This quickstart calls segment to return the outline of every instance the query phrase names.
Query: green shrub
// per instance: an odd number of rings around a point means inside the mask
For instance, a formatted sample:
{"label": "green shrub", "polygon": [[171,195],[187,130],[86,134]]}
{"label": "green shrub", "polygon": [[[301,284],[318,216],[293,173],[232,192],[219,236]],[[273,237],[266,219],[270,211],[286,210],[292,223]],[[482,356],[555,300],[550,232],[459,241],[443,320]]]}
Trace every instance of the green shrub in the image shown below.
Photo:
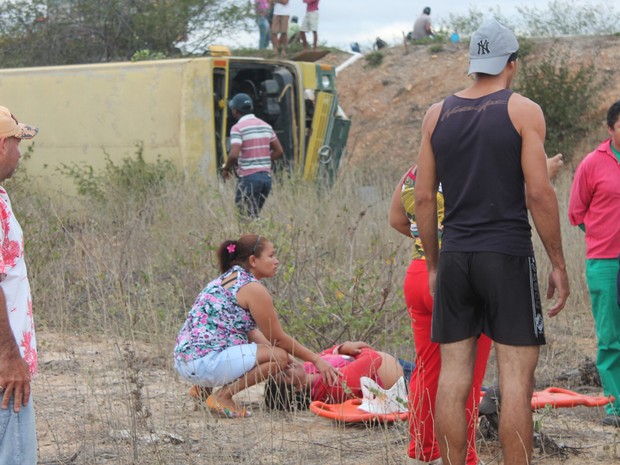
{"label": "green shrub", "polygon": [[63,164],[60,170],[61,174],[72,179],[77,189],[78,194],[101,202],[119,196],[129,203],[137,202],[142,203],[162,193],[166,181],[180,175],[172,162],[168,160],[162,160],[159,156],[154,163],[145,162],[143,155],[143,146],[138,144],[134,158],[128,157],[124,159],[117,165],[106,152],[105,157],[105,166],[104,170],[96,171],[91,165],[67,165]]}
{"label": "green shrub", "polygon": [[567,64],[565,57],[560,57],[558,52],[554,51],[546,56],[540,62],[531,62],[527,60],[521,60],[521,69],[515,90],[539,104],[544,112],[547,126],[546,151],[550,156],[561,151],[569,160],[577,144],[588,132],[596,119],[592,117],[592,113],[598,108],[597,98],[603,82],[598,77],[596,69],[592,66],[582,64],[577,67],[572,67]]}
{"label": "green shrub", "polygon": [[444,45],[440,43],[438,44],[434,44],[429,47],[429,53],[434,54],[444,51]]}
{"label": "green shrub", "polygon": [[384,56],[382,52],[378,51],[374,51],[365,55],[364,57],[366,61],[366,66],[372,68],[379,67],[383,61]]}

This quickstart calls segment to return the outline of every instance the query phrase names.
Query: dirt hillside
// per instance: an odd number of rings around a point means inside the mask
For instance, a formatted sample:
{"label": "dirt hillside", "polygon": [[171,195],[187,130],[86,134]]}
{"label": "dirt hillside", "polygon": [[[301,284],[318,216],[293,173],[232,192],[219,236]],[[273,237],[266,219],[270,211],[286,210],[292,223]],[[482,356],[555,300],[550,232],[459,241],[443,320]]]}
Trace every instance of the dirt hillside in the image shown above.
{"label": "dirt hillside", "polygon": [[[461,43],[444,45],[443,50],[432,54],[429,45],[417,45],[399,46],[381,50],[385,57],[379,67],[370,67],[366,59],[361,59],[339,73],[337,83],[341,104],[353,122],[348,145],[349,160],[353,163],[371,160],[381,160],[385,167],[401,169],[414,160],[419,142],[419,132],[424,115],[429,105],[467,86],[471,81],[466,75],[468,64],[468,43]],[[582,64],[592,66],[608,81],[601,94],[599,109],[602,122],[606,110],[612,102],[620,98],[620,75],[616,72],[620,58],[620,37],[616,36],[551,39],[532,39],[529,60],[535,60],[546,55],[553,49],[557,50],[568,64]],[[332,60],[341,60],[340,56],[333,56]]]}

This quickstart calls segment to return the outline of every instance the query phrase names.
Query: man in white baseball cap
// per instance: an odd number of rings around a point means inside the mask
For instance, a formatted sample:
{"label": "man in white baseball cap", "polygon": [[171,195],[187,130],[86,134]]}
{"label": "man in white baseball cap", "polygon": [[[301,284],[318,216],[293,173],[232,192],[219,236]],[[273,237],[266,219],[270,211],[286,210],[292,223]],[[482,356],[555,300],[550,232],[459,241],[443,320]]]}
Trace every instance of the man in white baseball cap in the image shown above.
{"label": "man in white baseball cap", "polygon": [[[499,367],[499,381],[502,398],[499,432],[505,464],[522,465],[531,463],[533,437],[531,399],[540,345],[545,343],[544,324],[528,215],[528,208],[551,263],[547,298],[557,296],[546,311],[549,318],[557,315],[566,305],[569,287],[561,239],[557,198],[548,176],[544,142],[546,129],[544,115],[538,104],[508,89],[517,72],[518,42],[513,33],[494,19],[483,24],[471,37],[469,74],[474,74],[475,80],[469,87],[431,106],[423,121],[415,193],[416,220],[426,257],[430,289],[434,299],[431,340],[440,344],[441,368],[435,406],[435,430],[443,464],[465,465],[468,442],[465,408],[467,397],[480,395],[471,391],[478,337],[483,333],[494,341]],[[444,200],[444,214],[441,256],[438,252],[437,215],[437,187],[441,183]]]}
{"label": "man in white baseball cap", "polygon": [[[0,463],[4,465],[35,465],[37,461],[37,448],[34,407],[31,395],[31,377],[37,372],[37,356],[32,307],[32,301],[24,257],[24,241],[21,228],[13,213],[10,200],[5,189],[0,185],[0,408]],[[19,122],[6,107],[0,106],[0,183],[13,175],[21,156],[19,146],[21,139],[31,139],[37,134],[38,129]]]}

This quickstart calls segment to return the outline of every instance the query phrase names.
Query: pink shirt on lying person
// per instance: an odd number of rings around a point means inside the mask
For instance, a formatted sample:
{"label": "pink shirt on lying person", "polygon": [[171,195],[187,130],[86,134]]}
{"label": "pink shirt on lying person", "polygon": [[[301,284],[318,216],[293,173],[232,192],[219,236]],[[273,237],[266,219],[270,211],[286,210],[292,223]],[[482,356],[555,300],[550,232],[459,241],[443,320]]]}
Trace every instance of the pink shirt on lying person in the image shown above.
{"label": "pink shirt on lying person", "polygon": [[585,224],[586,255],[586,259],[616,259],[620,253],[620,164],[611,150],[610,140],[606,140],[582,160],[575,173],[570,195],[568,215],[572,225]]}
{"label": "pink shirt on lying person", "polygon": [[[329,385],[323,381],[322,377],[316,377],[311,390],[311,399],[331,403],[340,403],[353,398],[362,398],[361,383],[361,377],[368,377],[377,382],[379,386],[384,387],[382,382],[377,373],[383,361],[381,355],[372,349],[366,348],[361,349],[360,353],[354,356],[334,353],[338,345],[320,353],[320,357],[342,372],[342,376],[339,383],[335,385]],[[316,374],[319,370],[310,362],[306,362],[303,369],[309,374]]]}

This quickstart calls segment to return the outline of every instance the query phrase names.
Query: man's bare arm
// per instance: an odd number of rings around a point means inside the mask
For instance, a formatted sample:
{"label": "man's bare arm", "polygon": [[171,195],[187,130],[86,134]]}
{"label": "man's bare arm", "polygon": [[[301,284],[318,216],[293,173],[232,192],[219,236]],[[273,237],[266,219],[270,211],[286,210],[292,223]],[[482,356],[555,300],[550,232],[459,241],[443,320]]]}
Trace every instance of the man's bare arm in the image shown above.
{"label": "man's bare arm", "polygon": [[560,231],[559,212],[556,194],[549,179],[547,168],[547,160],[544,149],[544,142],[546,129],[543,113],[539,106],[518,94],[514,94],[509,103],[509,111],[516,128],[520,131],[522,139],[522,155],[521,160],[526,186],[526,200],[531,213],[534,224],[552,265],[547,294],[547,298],[552,298],[556,290],[558,291],[557,299],[548,312],[549,316],[555,316],[563,309],[570,293]]}
{"label": "man's bare arm", "polygon": [[30,374],[28,365],[21,356],[19,349],[11,329],[7,311],[5,294],[0,287],[0,384],[3,389],[0,393],[2,397],[1,405],[2,409],[7,409],[9,404],[10,399],[14,396],[14,411],[18,413],[22,406],[28,403],[30,396]]}
{"label": "man's bare arm", "polygon": [[439,256],[439,250],[437,228],[438,221],[437,214],[437,195],[438,183],[434,153],[430,141],[440,113],[441,104],[434,104],[426,113],[422,126],[422,138],[418,158],[418,165],[415,189],[415,200],[416,222],[425,253],[427,267],[429,271],[429,282],[431,293],[434,293],[434,282]]}

